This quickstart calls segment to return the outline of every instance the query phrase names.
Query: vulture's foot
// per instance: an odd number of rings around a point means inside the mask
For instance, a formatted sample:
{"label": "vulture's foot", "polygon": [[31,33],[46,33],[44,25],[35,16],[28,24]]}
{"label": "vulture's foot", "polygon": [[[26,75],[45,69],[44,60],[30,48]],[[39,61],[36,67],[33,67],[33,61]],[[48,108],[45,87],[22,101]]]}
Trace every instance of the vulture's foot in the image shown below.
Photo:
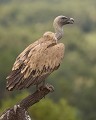
{"label": "vulture's foot", "polygon": [[39,89],[43,90],[45,88],[49,90],[51,92],[55,91],[54,90],[54,87],[51,85],[47,83],[46,85],[40,87],[42,88]]}
{"label": "vulture's foot", "polygon": [[53,92],[54,91],[54,87],[52,85],[47,83],[45,86],[46,88],[50,90],[50,92]]}

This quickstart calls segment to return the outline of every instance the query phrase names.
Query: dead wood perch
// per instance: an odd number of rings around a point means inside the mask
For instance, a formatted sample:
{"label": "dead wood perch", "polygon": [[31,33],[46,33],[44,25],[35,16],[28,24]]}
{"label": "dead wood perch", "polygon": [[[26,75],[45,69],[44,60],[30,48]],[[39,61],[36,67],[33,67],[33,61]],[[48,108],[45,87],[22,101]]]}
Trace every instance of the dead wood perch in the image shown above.
{"label": "dead wood perch", "polygon": [[38,102],[50,92],[52,92],[54,89],[52,85],[46,84],[46,86],[42,88],[41,86],[38,92],[38,90],[34,93],[30,95],[24,99],[19,103],[15,105],[11,108],[8,109],[1,115],[0,120],[31,120],[30,116],[29,116],[27,111],[29,107]]}

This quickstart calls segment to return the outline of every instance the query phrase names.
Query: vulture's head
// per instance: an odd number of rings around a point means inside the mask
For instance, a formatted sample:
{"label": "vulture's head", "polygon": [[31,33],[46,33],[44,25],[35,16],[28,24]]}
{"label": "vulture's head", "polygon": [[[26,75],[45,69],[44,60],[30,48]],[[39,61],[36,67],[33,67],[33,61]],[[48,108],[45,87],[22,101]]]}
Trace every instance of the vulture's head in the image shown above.
{"label": "vulture's head", "polygon": [[72,18],[67,17],[62,15],[61,15],[57,17],[56,17],[53,24],[59,24],[57,25],[62,26],[68,24],[73,24],[74,23],[74,19]]}
{"label": "vulture's head", "polygon": [[74,23],[74,19],[72,18],[67,17],[62,15],[58,16],[54,19],[53,25],[55,29],[57,39],[60,39],[62,37],[63,33],[63,26],[67,24],[73,24]]}

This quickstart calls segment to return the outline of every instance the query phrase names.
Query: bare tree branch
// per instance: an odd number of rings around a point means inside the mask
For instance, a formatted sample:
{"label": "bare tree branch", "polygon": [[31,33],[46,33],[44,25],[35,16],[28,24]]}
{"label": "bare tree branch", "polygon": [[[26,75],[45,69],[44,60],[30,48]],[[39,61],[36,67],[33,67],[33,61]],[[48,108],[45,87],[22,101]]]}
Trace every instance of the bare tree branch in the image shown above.
{"label": "bare tree branch", "polygon": [[45,87],[40,87],[39,90],[38,90],[32,94],[28,96],[19,103],[15,105],[11,108],[8,109],[1,115],[0,120],[31,120],[30,116],[28,114],[27,109],[34,104],[38,102],[50,92],[52,92],[54,89],[52,85],[47,84]]}

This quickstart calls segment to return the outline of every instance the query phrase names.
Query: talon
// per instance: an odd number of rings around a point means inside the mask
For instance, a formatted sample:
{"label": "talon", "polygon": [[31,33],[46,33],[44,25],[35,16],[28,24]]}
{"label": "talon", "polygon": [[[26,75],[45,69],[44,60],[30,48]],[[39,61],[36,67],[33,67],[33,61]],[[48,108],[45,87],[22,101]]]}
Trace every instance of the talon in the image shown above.
{"label": "talon", "polygon": [[54,87],[51,85],[47,83],[45,87],[51,92],[55,91],[54,90]]}

